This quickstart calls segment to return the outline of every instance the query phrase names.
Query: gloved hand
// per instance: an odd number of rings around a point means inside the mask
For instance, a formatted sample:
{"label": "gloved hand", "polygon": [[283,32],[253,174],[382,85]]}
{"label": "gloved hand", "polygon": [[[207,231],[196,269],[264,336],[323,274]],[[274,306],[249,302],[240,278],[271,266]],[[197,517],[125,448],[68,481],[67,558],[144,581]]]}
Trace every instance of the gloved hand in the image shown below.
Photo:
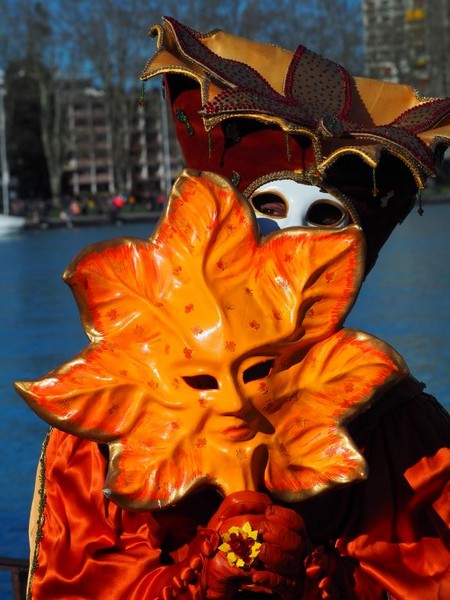
{"label": "gloved hand", "polygon": [[230,563],[225,553],[220,550],[209,562],[206,575],[207,598],[224,599],[232,596],[240,589],[251,591],[264,591],[277,594],[281,599],[300,598],[304,577],[303,561],[307,552],[307,538],[303,521],[295,511],[274,504],[266,494],[245,491],[232,494],[226,498],[208,525],[222,536],[228,532],[231,527],[241,527],[248,522],[253,530],[258,531],[258,541],[261,545],[256,559],[246,568],[238,568]]}
{"label": "gloved hand", "polygon": [[[259,535],[263,542],[258,557],[260,565],[254,573],[252,579],[254,584],[267,589],[284,599],[295,598],[300,598],[304,580],[304,560],[309,550],[310,545],[303,520],[294,510],[272,504],[267,507],[264,518],[259,527]],[[262,565],[265,570],[260,570]]]}
{"label": "gloved hand", "polygon": [[199,600],[206,597],[206,585],[204,577],[207,570],[209,560],[216,554],[220,541],[220,536],[214,531],[201,528],[186,549],[186,554],[183,559],[168,565],[161,566],[149,573],[146,579],[142,584],[145,588],[145,595],[136,597],[145,597],[145,600],[175,600],[180,595],[186,599]]}
{"label": "gloved hand", "polygon": [[[270,506],[271,502],[267,495],[255,492],[242,491],[234,493],[225,498],[218,510],[209,522],[208,527],[218,532],[222,540],[232,527],[242,528],[245,523],[249,523],[252,530],[259,531],[259,527],[263,522],[266,509]],[[209,562],[205,575],[206,597],[215,600],[225,600],[231,597],[241,589],[251,589],[253,572],[251,565],[245,568],[240,568],[230,563],[227,554],[220,549]]]}
{"label": "gloved hand", "polygon": [[[227,600],[242,590],[253,592],[263,591],[276,594],[284,600],[299,599],[303,588],[304,574],[303,560],[306,554],[307,537],[301,517],[292,510],[273,504],[271,499],[265,494],[247,491],[233,493],[224,500],[206,528],[199,528],[197,535],[188,547],[187,554],[183,560],[172,565],[161,567],[152,582],[152,588],[161,600],[173,600],[182,592],[184,598],[197,599],[206,597],[212,600]],[[258,532],[259,553],[254,560],[250,559],[246,565],[239,567],[228,559],[229,553],[219,549],[231,528],[242,528],[247,522],[251,529]],[[246,555],[245,538],[242,556]],[[251,537],[247,546],[254,542]],[[232,550],[237,548],[231,542]]]}
{"label": "gloved hand", "polygon": [[187,599],[211,598],[225,600],[239,591],[245,583],[252,584],[252,574],[250,570],[246,570],[230,565],[226,554],[218,549],[222,542],[221,535],[226,532],[233,526],[240,526],[247,522],[251,522],[252,527],[257,529],[264,517],[264,513],[271,501],[266,495],[249,492],[239,492],[226,498],[205,528],[199,528],[196,536],[185,549],[184,558],[170,565],[161,566],[153,572],[147,583],[148,598],[164,600],[174,600],[180,595]]}

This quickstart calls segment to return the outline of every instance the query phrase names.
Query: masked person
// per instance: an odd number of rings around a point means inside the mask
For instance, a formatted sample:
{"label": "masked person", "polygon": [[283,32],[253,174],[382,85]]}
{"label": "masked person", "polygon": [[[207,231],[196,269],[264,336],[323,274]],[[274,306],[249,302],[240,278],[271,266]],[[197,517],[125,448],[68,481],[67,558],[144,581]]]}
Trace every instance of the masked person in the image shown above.
{"label": "masked person", "polygon": [[350,76],[342,67],[300,46],[295,53],[216,31],[203,35],[169,18],[151,30],[159,48],[142,73],[143,80],[162,74],[187,168],[175,185],[167,209],[150,241],[124,240],[94,245],[75,259],[64,275],[74,291],[91,344],[74,359],[38,381],[16,385],[34,410],[54,426],[44,445],[31,524],[32,560],[29,584],[30,598],[112,598],[116,599],[274,597],[293,599],[439,599],[450,593],[448,535],[449,422],[444,410],[409,373],[399,354],[378,339],[342,327],[363,279],[392,230],[406,217],[450,138],[450,99],[421,100],[406,86]]}

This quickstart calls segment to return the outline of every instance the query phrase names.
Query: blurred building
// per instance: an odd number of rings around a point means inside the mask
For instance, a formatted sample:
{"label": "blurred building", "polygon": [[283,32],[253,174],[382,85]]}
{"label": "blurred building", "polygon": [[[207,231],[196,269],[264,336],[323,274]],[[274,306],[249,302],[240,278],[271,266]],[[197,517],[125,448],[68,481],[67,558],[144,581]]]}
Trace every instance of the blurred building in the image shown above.
{"label": "blurred building", "polygon": [[450,0],[362,0],[365,49],[365,71],[367,76],[412,85],[421,95],[436,97],[450,96]]}
{"label": "blurred building", "polygon": [[68,102],[69,135],[70,139],[69,145],[70,151],[65,170],[68,181],[69,188],[75,196],[86,194],[113,193],[115,189],[112,164],[111,139],[107,119],[103,92],[89,87],[81,87],[70,95]]}
{"label": "blurred building", "polygon": [[123,166],[126,171],[126,190],[119,190],[114,175],[111,127],[108,115],[104,91],[81,85],[70,94],[68,99],[69,153],[65,168],[65,187],[67,192],[74,196],[103,197],[120,192],[133,195],[145,202],[154,200],[161,194],[165,195],[182,167],[180,152],[174,136],[169,127],[167,115],[160,115],[165,106],[160,100],[160,93],[155,90],[150,92],[144,106],[140,106],[135,95],[130,97],[128,109],[128,121],[124,128],[128,133],[129,152],[126,153],[127,164]]}
{"label": "blurred building", "polygon": [[130,123],[130,157],[132,190],[143,200],[147,200],[151,197],[163,195],[167,197],[173,183],[178,176],[183,166],[182,156],[168,112],[168,108],[159,88],[149,90],[144,106],[137,104],[134,96],[129,110],[132,117]]}

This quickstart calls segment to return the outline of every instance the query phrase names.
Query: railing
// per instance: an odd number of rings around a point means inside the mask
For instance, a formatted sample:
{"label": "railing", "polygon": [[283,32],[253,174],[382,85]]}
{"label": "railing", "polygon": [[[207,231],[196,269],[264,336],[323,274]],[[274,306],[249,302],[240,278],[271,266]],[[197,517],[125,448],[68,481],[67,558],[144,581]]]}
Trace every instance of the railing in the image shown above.
{"label": "railing", "polygon": [[0,557],[0,570],[9,570],[11,574],[12,590],[13,594],[12,596],[13,600],[25,600],[26,596],[26,588],[28,572],[28,560],[23,559]]}

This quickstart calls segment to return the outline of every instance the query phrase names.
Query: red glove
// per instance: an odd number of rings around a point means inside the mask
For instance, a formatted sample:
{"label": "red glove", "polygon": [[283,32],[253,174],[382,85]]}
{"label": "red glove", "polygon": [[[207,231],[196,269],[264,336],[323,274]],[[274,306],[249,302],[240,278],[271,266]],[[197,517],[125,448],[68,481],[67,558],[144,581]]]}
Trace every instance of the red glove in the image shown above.
{"label": "red glove", "polygon": [[[161,600],[172,600],[182,593],[184,598],[198,599],[206,597],[215,600],[228,600],[241,590],[275,593],[283,599],[300,598],[303,589],[304,573],[303,561],[306,555],[306,536],[302,518],[292,510],[275,505],[268,496],[261,493],[244,491],[232,494],[224,500],[206,528],[199,528],[197,535],[189,545],[187,556],[184,560],[161,568],[152,583],[152,588]],[[259,553],[254,560],[242,568],[230,563],[227,553],[219,548],[222,544],[224,535],[233,527],[241,528],[248,522],[252,530],[258,532]]]}
{"label": "red glove", "polygon": [[333,547],[320,546],[314,549],[309,555],[305,561],[305,584],[306,598],[317,600],[335,600],[339,598],[345,598],[345,600],[356,600],[356,596],[354,586],[355,582],[353,573],[358,564],[353,558],[340,556],[338,550]]}
{"label": "red glove", "polygon": [[240,526],[248,521],[256,531],[264,518],[264,512],[271,502],[267,496],[251,492],[239,492],[228,497],[224,500],[206,528],[199,528],[196,536],[188,545],[185,558],[173,564],[159,567],[152,575],[148,591],[152,598],[163,600],[173,600],[183,593],[182,598],[190,599],[211,598],[225,600],[233,596],[246,584],[252,584],[252,574],[250,570],[246,570],[230,565],[226,554],[218,549],[222,542],[221,535],[234,525]]}
{"label": "red glove", "polygon": [[[228,532],[233,526],[241,527],[248,522],[253,530],[258,531],[260,525],[263,521],[266,509],[270,506],[271,500],[264,494],[253,492],[244,491],[231,494],[225,498],[218,510],[209,522],[208,527],[214,529],[222,536]],[[230,564],[226,553],[219,550],[209,562],[205,576],[206,594],[207,598],[224,600],[234,595],[241,589],[249,589],[248,586],[252,586],[252,576],[253,572],[250,567],[245,569]]]}
{"label": "red glove", "polygon": [[304,560],[309,548],[309,543],[302,518],[294,510],[271,504],[265,511],[264,519],[260,525],[259,530],[260,537],[263,541],[257,561],[264,567],[264,571],[258,567],[252,578],[254,584],[268,589],[282,598],[300,598],[304,580]]}
{"label": "red glove", "polygon": [[253,530],[258,530],[258,541],[262,542],[257,558],[247,569],[239,568],[230,564],[224,552],[219,551],[209,563],[207,576],[207,597],[224,599],[243,589],[251,591],[264,591],[277,594],[281,598],[299,598],[303,587],[304,571],[303,561],[307,553],[306,542],[307,538],[302,518],[293,510],[274,505],[267,495],[255,492],[238,492],[227,497],[208,526],[215,529],[223,536],[232,526],[242,527],[247,521]]}
{"label": "red glove", "polygon": [[175,600],[181,593],[183,598],[197,600],[205,598],[204,580],[204,574],[209,559],[214,556],[220,543],[220,536],[212,530],[200,529],[193,541],[188,545],[187,556],[182,560],[170,565],[161,566],[152,572],[144,583],[146,593],[145,597],[154,600]]}

